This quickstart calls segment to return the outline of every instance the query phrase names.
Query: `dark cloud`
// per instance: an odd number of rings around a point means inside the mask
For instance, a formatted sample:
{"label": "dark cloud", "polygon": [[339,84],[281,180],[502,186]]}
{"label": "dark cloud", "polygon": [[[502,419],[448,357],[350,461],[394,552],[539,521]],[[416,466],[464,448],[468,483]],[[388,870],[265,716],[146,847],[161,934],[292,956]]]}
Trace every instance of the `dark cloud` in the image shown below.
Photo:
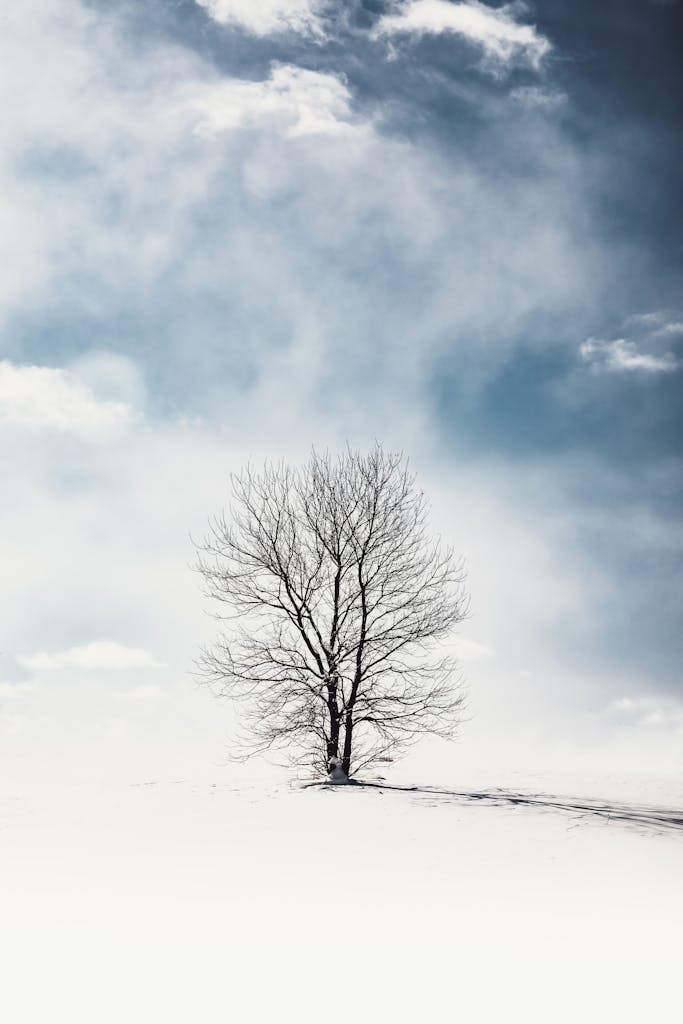
{"label": "dark cloud", "polygon": [[[682,207],[680,101],[683,73],[676,48],[683,26],[681,6],[615,0],[599,3],[541,0],[520,15],[553,45],[539,70],[511,61],[507,76],[497,79],[481,69],[478,49],[452,34],[426,35],[388,49],[387,40],[373,38],[371,30],[392,6],[371,0],[326,5],[327,40],[289,33],[257,38],[238,27],[217,25],[194,0],[152,0],[144,4],[91,0],[89,6],[103,20],[118,12],[128,41],[143,59],[155,44],[170,42],[209,61],[218,72],[256,82],[265,79],[274,60],[337,75],[347,82],[355,117],[372,119],[382,136],[405,142],[439,165],[444,189],[452,168],[454,204],[476,201],[458,190],[463,174],[476,177],[481,186],[477,204],[497,193],[510,208],[519,203],[518,232],[527,232],[531,217],[559,239],[552,256],[534,241],[539,261],[584,248],[588,286],[582,302],[578,291],[561,300],[548,294],[547,274],[527,271],[526,314],[514,309],[489,325],[457,322],[430,326],[423,307],[438,274],[451,273],[454,294],[478,280],[482,297],[496,291],[496,275],[501,275],[500,302],[503,306],[511,263],[520,259],[516,247],[496,235],[495,217],[465,240],[458,232],[463,218],[449,209],[454,228],[450,251],[442,239],[417,267],[374,229],[384,214],[368,214],[369,232],[351,236],[330,211],[328,244],[296,232],[296,220],[310,221],[310,210],[296,187],[253,212],[254,233],[290,239],[305,274],[310,260],[327,260],[325,303],[330,310],[348,304],[355,289],[357,307],[386,313],[388,291],[401,296],[404,315],[425,318],[425,347],[436,352],[431,376],[441,384],[431,389],[435,417],[448,429],[455,418],[471,443],[516,450],[591,445],[614,459],[621,442],[626,458],[669,453],[679,440],[678,379],[590,381],[575,366],[577,346],[588,337],[617,338],[628,315],[675,306],[681,282],[680,213]],[[14,337],[30,335],[38,352],[41,336],[77,351],[85,334],[129,336],[140,351],[141,339],[176,332],[186,316],[204,325],[203,336],[219,357],[221,336],[234,331],[248,334],[262,314],[226,293],[225,301],[201,291],[183,297],[181,310],[161,298],[169,282],[161,277],[112,310],[110,299],[99,325],[97,309],[68,308],[68,290],[46,316],[26,311]],[[215,248],[232,206],[245,207],[246,198],[227,177],[225,188],[216,188],[194,211],[191,245]],[[53,178],[93,173],[82,155],[63,147],[60,152],[35,149],[23,157],[28,174],[43,173],[49,164]],[[585,396],[574,404],[555,401],[564,377]],[[112,223],[126,215],[118,196],[111,194]],[[470,376],[488,378],[472,399]],[[470,268],[457,248],[471,246]],[[464,419],[459,391],[470,394]],[[148,373],[165,377],[165,370],[149,364]],[[267,315],[261,329],[278,333]],[[370,317],[373,337],[385,333]],[[330,201],[317,183],[320,204]],[[475,350],[481,333],[481,361]],[[534,190],[539,208],[532,212]]]}

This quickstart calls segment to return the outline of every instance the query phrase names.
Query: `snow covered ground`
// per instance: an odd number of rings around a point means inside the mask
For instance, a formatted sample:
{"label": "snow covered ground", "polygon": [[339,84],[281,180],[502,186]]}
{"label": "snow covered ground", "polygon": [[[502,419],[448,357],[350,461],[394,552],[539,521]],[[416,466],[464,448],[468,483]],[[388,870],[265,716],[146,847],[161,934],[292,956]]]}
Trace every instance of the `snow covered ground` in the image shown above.
{"label": "snow covered ground", "polygon": [[[679,1022],[683,927],[683,829],[645,821],[623,822],[583,811],[464,799],[446,791],[476,789],[476,780],[414,779],[409,765],[391,770],[391,785],[421,782],[442,787],[443,793],[354,787],[305,788],[280,772],[229,767],[187,776],[81,782],[65,779],[21,784],[5,779],[0,798],[2,977],[0,1017],[11,1024],[149,1024],[271,1021],[328,1022],[401,1021],[526,1022]],[[620,802],[683,809],[680,779],[633,780],[532,777],[501,780],[513,792]]]}

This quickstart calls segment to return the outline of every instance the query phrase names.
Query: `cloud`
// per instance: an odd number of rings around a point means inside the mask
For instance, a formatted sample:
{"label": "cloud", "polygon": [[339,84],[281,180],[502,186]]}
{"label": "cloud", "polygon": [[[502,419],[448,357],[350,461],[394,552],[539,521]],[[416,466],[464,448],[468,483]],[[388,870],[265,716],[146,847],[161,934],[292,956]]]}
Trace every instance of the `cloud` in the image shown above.
{"label": "cloud", "polygon": [[18,365],[3,359],[0,363],[0,423],[62,433],[100,436],[124,426],[134,418],[133,410],[126,402],[108,400],[99,401],[88,386],[74,373],[68,369],[26,365]]}
{"label": "cloud", "polygon": [[477,641],[461,636],[457,636],[452,642],[452,647],[458,658],[466,662],[493,657],[493,651],[487,646]]}
{"label": "cloud", "polygon": [[163,700],[167,697],[166,693],[161,687],[149,685],[136,687],[122,695],[125,700],[137,703],[156,703]]}
{"label": "cloud", "polygon": [[528,110],[538,110],[548,112],[559,109],[567,103],[567,96],[560,91],[534,86],[522,86],[510,91],[510,99]]}
{"label": "cloud", "polygon": [[[569,345],[600,331],[589,319],[605,294],[606,266],[628,297],[635,274],[611,263],[592,199],[595,168],[556,118],[528,116],[524,107],[544,105],[548,92],[520,87],[474,146],[455,106],[444,143],[431,138],[433,93],[425,100],[416,77],[401,81],[402,99],[391,91],[396,69],[357,67],[358,52],[334,52],[334,70],[346,66],[350,77],[262,61],[294,59],[277,39],[276,50],[231,39],[218,52],[165,41],[161,24],[130,36],[129,3],[93,6],[73,0],[25,0],[8,11],[0,38],[0,81],[10,96],[2,132],[13,159],[1,162],[0,309],[14,369],[43,369],[50,386],[84,393],[95,419],[120,404],[134,410],[144,402],[140,362],[152,395],[144,429],[125,431],[105,449],[50,440],[35,431],[6,431],[1,454],[13,483],[0,506],[3,575],[12,581],[12,599],[3,610],[4,646],[63,659],[76,627],[80,636],[129,636],[164,659],[178,677],[196,654],[205,626],[185,540],[224,499],[225,475],[251,456],[301,457],[312,443],[366,442],[376,436],[443,462],[424,480],[428,494],[443,482],[452,503],[441,525],[471,559],[476,634],[496,651],[496,657],[471,657],[467,672],[490,678],[491,707],[514,705],[533,718],[542,693],[562,693],[557,666],[570,661],[574,677],[585,678],[577,655],[592,627],[624,658],[625,638],[623,601],[637,589],[626,570],[607,586],[610,567],[586,556],[576,538],[588,534],[579,501],[560,485],[574,474],[584,482],[583,515],[604,481],[554,459],[546,468],[538,502],[520,497],[534,469],[531,457],[512,464],[507,484],[499,467],[467,476],[459,463],[477,395],[438,399],[429,387],[446,359],[468,383],[515,364],[513,345]],[[448,35],[469,40],[494,68],[531,62],[532,46],[473,31]],[[674,589],[654,574],[645,587],[649,614],[671,618]],[[439,4],[439,11],[477,11],[505,35],[521,16],[479,4]],[[526,707],[508,683],[531,656],[539,682]],[[625,685],[599,665],[591,692],[602,706]],[[605,500],[605,536],[625,536],[624,501]],[[459,88],[465,79],[476,102],[489,89],[466,69],[452,69]],[[648,680],[650,643],[640,637],[635,687]],[[475,439],[482,466],[494,457],[500,432]],[[155,420],[181,408],[204,423],[185,428]],[[667,551],[640,547],[642,565],[672,564]],[[391,136],[391,106],[403,104],[404,129]],[[617,326],[607,336],[630,335],[640,351],[660,350]],[[72,672],[74,690],[93,691],[87,674]],[[623,563],[631,573],[633,550],[625,543]],[[67,721],[74,708],[55,711],[55,722]],[[254,0],[248,7],[258,19],[266,8]],[[112,677],[117,700],[127,680]],[[45,415],[41,400],[32,402],[33,416]],[[62,703],[62,686],[45,688]],[[370,107],[369,126],[355,111]]]}
{"label": "cloud", "polygon": [[251,125],[259,121],[270,121],[283,127],[288,137],[345,133],[351,130],[350,92],[344,81],[334,74],[317,72],[286,64],[274,64],[267,80],[254,82],[228,78],[211,85],[202,84],[193,90],[194,94],[186,107],[199,115],[198,131],[210,135]]}
{"label": "cloud", "polygon": [[258,37],[263,37],[289,31],[323,38],[324,32],[320,12],[325,5],[326,0],[196,0],[199,6],[203,7],[214,20],[225,25],[237,26]]}
{"label": "cloud", "polygon": [[32,684],[22,683],[0,682],[0,699],[5,698],[9,698],[11,699],[20,697],[31,691],[33,688]]}
{"label": "cloud", "polygon": [[134,360],[120,353],[106,350],[94,349],[87,350],[70,363],[68,368],[81,381],[86,385],[100,402],[118,402],[137,410],[144,406],[146,397],[145,383],[139,368]]}
{"label": "cloud", "polygon": [[679,361],[673,353],[669,352],[659,355],[639,351],[635,343],[625,339],[617,339],[609,341],[590,338],[579,345],[579,352],[582,359],[597,370],[609,372],[621,372],[666,373],[675,371],[679,365]]}
{"label": "cloud", "polygon": [[3,651],[0,654],[0,680],[2,680],[4,685],[13,685],[22,684],[30,678],[30,674],[18,662],[15,657]]}
{"label": "cloud", "polygon": [[669,309],[660,309],[641,313],[630,314],[625,322],[630,325],[634,325],[639,329],[647,331],[652,337],[672,335],[678,335],[683,333],[682,312]]}
{"label": "cloud", "polygon": [[496,73],[502,72],[508,65],[520,63],[528,65],[537,70],[543,59],[551,51],[551,44],[534,26],[517,22],[514,16],[514,4],[493,9],[477,1],[452,3],[447,0],[409,0],[399,8],[398,13],[382,16],[375,29],[374,36],[381,36],[398,34],[435,35],[450,33],[460,36],[484,52],[484,67]]}
{"label": "cloud", "polygon": [[606,715],[619,724],[640,727],[683,728],[683,702],[674,698],[647,696],[637,696],[620,698],[610,703],[606,710]]}
{"label": "cloud", "polygon": [[626,322],[649,328],[657,326],[663,323],[669,318],[667,312],[663,310],[656,310],[643,313],[634,313],[629,315]]}
{"label": "cloud", "polygon": [[27,716],[19,714],[13,714],[11,715],[4,715],[0,716],[0,732],[6,737],[10,737],[21,736],[24,731],[29,720]]}
{"label": "cloud", "polygon": [[672,321],[663,324],[654,332],[655,336],[673,336],[677,337],[683,334],[683,321]]}
{"label": "cloud", "polygon": [[34,672],[64,669],[122,671],[132,669],[164,667],[164,663],[156,660],[144,649],[128,647],[111,641],[96,641],[88,644],[53,653],[39,653],[18,656],[17,660],[24,666]]}
{"label": "cloud", "polygon": [[[211,427],[183,428],[148,424],[144,430],[128,433],[119,449],[107,447],[105,461],[93,454],[97,475],[88,474],[79,445],[58,450],[60,476],[79,475],[79,488],[63,487],[52,465],[46,473],[24,445],[12,466],[21,467],[22,489],[0,513],[3,572],[14,581],[12,606],[4,609],[5,644],[40,659],[33,671],[47,675],[46,658],[59,685],[35,689],[45,719],[45,699],[50,700],[50,728],[57,733],[78,717],[85,733],[99,726],[113,700],[120,714],[135,717],[147,708],[167,708],[179,733],[202,716],[193,738],[214,735],[211,715],[224,712],[187,684],[187,669],[215,627],[204,611],[197,580],[187,567],[193,555],[187,535],[201,536],[208,515],[226,501],[226,474],[251,458],[256,465],[267,455],[295,460],[306,457],[309,436],[295,441],[286,423],[278,437],[241,432],[222,436]],[[584,685],[585,665],[575,660],[595,622],[614,632],[614,612],[630,589],[621,578],[615,591],[602,582],[599,559],[585,560],[576,536],[585,536],[587,519],[561,484],[570,474],[559,471],[556,458],[542,471],[529,460],[510,466],[476,466],[452,455],[438,460],[431,433],[421,441],[402,417],[394,416],[394,436],[409,448],[421,483],[434,505],[434,527],[467,555],[473,599],[473,639],[455,637],[451,653],[462,658],[472,691],[473,711],[493,729],[529,718],[547,732],[565,718],[563,701],[602,706],[621,694],[625,683],[597,664],[594,683]],[[163,659],[169,666],[162,674],[168,700],[156,702],[155,693],[128,693],[136,684],[157,683],[157,676],[142,663],[130,673],[98,670],[98,686],[91,686],[98,659],[81,655],[93,668],[80,670],[61,635],[86,621],[90,636],[128,636],[131,628],[143,651],[141,661]],[[645,556],[657,566],[670,560],[655,537]],[[668,606],[655,580],[650,581],[648,604]],[[604,531],[623,530],[622,520],[607,512]],[[533,668],[534,678],[518,685],[515,674],[520,666]],[[629,558],[641,558],[643,545],[628,544]],[[340,438],[320,432],[321,443],[341,444]],[[648,664],[633,686],[642,685],[652,667]],[[621,647],[622,636],[616,631],[609,643]],[[215,750],[222,751],[222,736],[215,740]],[[483,643],[495,654],[488,656],[480,649]]]}
{"label": "cloud", "polygon": [[[525,128],[526,149],[534,155],[534,176],[510,177],[476,163],[466,146],[444,155],[402,133],[398,138],[383,130],[381,101],[363,119],[355,112],[353,87],[342,76],[279,63],[253,77],[236,77],[237,58],[226,75],[189,48],[149,39],[143,61],[120,11],[96,17],[79,3],[54,0],[59,16],[43,31],[36,0],[25,0],[0,36],[0,85],[17,97],[4,129],[8,148],[18,155],[14,164],[0,167],[0,197],[8,195],[24,226],[11,237],[0,235],[0,260],[11,266],[16,247],[31,243],[20,285],[0,308],[0,316],[16,327],[4,336],[17,353],[24,351],[26,322],[51,338],[54,321],[88,325],[87,345],[134,355],[155,398],[148,415],[170,409],[222,420],[247,417],[259,431],[297,417],[304,406],[355,426],[369,420],[371,433],[381,432],[394,406],[426,384],[435,355],[464,351],[463,371],[506,358],[529,312],[589,303],[600,282],[595,241],[580,230],[585,195],[579,165],[554,126],[539,118]],[[140,403],[125,367],[94,365],[91,356],[78,358],[79,334],[56,330],[50,356],[85,382],[98,400]],[[30,56],[45,72],[26,81],[23,69]],[[102,385],[116,370],[118,392]]]}

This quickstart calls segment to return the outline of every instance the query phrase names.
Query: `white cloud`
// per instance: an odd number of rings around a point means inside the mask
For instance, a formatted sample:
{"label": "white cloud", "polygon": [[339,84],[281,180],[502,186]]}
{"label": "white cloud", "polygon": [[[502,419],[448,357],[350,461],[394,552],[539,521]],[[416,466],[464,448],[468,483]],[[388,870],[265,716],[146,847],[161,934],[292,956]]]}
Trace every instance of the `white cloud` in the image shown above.
{"label": "white cloud", "polygon": [[683,322],[679,321],[672,321],[662,325],[653,333],[657,336],[678,336],[683,335]]}
{"label": "white cloud", "polygon": [[612,702],[606,709],[607,716],[622,725],[626,725],[644,727],[683,728],[683,703],[672,698],[664,697],[640,696],[636,697],[624,697]]}
{"label": "white cloud", "polygon": [[[25,0],[0,35],[0,86],[17,97],[4,126],[7,147],[26,162],[4,167],[0,164],[0,204],[7,195],[23,226],[10,236],[0,233],[0,260],[9,266],[26,244],[26,267],[3,305],[0,293],[0,317],[16,323],[28,310],[62,308],[113,325],[130,311],[154,379],[163,388],[173,387],[180,375],[168,367],[188,367],[189,386],[201,384],[201,413],[223,417],[250,415],[256,424],[278,422],[319,401],[324,392],[345,421],[373,420],[371,430],[378,431],[379,398],[358,403],[358,382],[393,402],[420,386],[435,347],[476,344],[486,360],[496,359],[540,295],[547,306],[559,302],[563,308],[579,295],[587,302],[597,284],[595,251],[577,228],[582,197],[579,169],[549,124],[534,125],[529,145],[553,154],[553,163],[523,183],[485,174],[455,153],[448,162],[355,116],[350,90],[341,78],[288,65],[275,65],[262,82],[221,76],[213,65],[183,47],[151,42],[142,61],[116,14],[96,18],[75,0]],[[102,366],[89,359],[69,364],[98,399],[115,397],[102,389]],[[116,400],[135,404],[135,382],[126,385],[124,372]],[[58,12],[47,31],[36,11],[51,5]],[[179,409],[197,399],[197,389],[172,396]],[[28,57],[45,70],[25,81]],[[391,282],[401,301],[390,295],[385,268],[391,253]],[[254,384],[237,414],[245,378]],[[329,368],[335,366],[334,388],[329,387]],[[168,309],[178,309],[170,324],[165,320]]]}
{"label": "white cloud", "polygon": [[134,418],[133,411],[129,405],[120,401],[99,401],[87,385],[74,373],[66,369],[27,365],[18,365],[3,359],[0,363],[0,423],[72,434],[101,435],[126,425]]}
{"label": "white cloud", "polygon": [[551,48],[550,42],[531,25],[521,24],[515,20],[513,4],[494,9],[476,1],[452,3],[447,0],[407,0],[396,14],[382,16],[375,30],[375,36],[405,33],[418,35],[452,33],[460,36],[483,50],[486,66],[493,71],[500,71],[510,64],[520,62],[537,69]]}
{"label": "white cloud", "polygon": [[149,685],[136,687],[124,694],[123,698],[134,703],[156,703],[165,699],[167,694],[161,687]]}
{"label": "white cloud", "polygon": [[317,72],[290,65],[274,64],[269,79],[262,81],[250,81],[228,78],[211,85],[203,84],[194,90],[186,106],[200,116],[198,131],[210,135],[263,121],[271,120],[284,127],[287,137],[320,134],[337,134],[351,131],[350,93],[345,83],[333,74]]}
{"label": "white cloud", "polygon": [[578,347],[581,358],[597,369],[612,372],[630,372],[661,373],[672,372],[678,368],[679,362],[675,355],[669,352],[659,355],[639,351],[634,342],[624,339],[616,339],[611,341],[589,338]]}
{"label": "white cloud", "polygon": [[325,35],[319,12],[325,4],[325,0],[196,0],[199,6],[203,7],[212,18],[221,24],[238,26],[251,34],[261,37],[289,31],[321,37]]}
{"label": "white cloud", "polygon": [[137,364],[130,358],[120,353],[104,350],[95,349],[87,351],[71,363],[68,368],[81,381],[90,389],[98,401],[122,403],[135,409],[140,409],[144,406],[146,395],[145,384]]}
{"label": "white cloud", "polygon": [[4,715],[0,716],[0,732],[6,737],[11,737],[20,736],[24,731],[29,720],[27,716],[19,714],[12,714],[10,715]]}
{"label": "white cloud", "polygon": [[631,314],[625,322],[643,326],[648,328],[659,325],[666,321],[669,318],[665,310],[656,310],[643,313]]}
{"label": "white cloud", "polygon": [[521,86],[511,91],[510,99],[527,109],[534,110],[540,110],[548,112],[562,107],[567,101],[566,95],[561,92],[536,86]]}
{"label": "white cloud", "polygon": [[643,313],[630,315],[627,320],[628,323],[648,331],[651,337],[676,337],[683,334],[683,322],[680,311],[662,309]]}
{"label": "white cloud", "polygon": [[458,636],[453,640],[451,645],[458,658],[466,662],[492,657],[493,651],[485,645],[477,641],[462,636]]}
{"label": "white cloud", "polygon": [[33,688],[32,684],[22,683],[0,682],[0,699],[7,698],[11,699],[20,697],[31,691]]}
{"label": "white cloud", "polygon": [[18,656],[17,660],[25,667],[35,672],[65,669],[103,670],[123,670],[145,668],[162,668],[164,663],[156,660],[144,649],[128,647],[111,641],[96,641],[88,644],[53,653],[39,653]]}

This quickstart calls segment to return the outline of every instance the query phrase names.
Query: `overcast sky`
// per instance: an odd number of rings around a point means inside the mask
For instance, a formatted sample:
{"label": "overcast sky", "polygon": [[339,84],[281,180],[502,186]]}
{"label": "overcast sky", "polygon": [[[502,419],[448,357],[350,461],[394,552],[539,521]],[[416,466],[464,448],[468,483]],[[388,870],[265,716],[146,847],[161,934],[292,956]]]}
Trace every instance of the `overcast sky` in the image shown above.
{"label": "overcast sky", "polygon": [[467,558],[473,611],[458,644],[471,689],[473,720],[462,746],[507,744],[507,759],[521,749],[617,764],[675,765],[683,738],[680,611],[683,304],[681,297],[681,6],[676,2],[629,0],[492,4],[438,0],[24,0],[3,12],[0,51],[3,126],[0,162],[0,447],[3,462],[0,723],[5,750],[34,763],[39,749],[125,759],[137,751],[152,772],[157,751],[196,746],[209,761],[220,756],[226,715],[189,677],[192,660],[211,627],[202,611],[189,538],[227,498],[227,475],[249,458],[304,457],[311,446],[371,445],[375,438],[406,452],[433,504],[435,527]]}

